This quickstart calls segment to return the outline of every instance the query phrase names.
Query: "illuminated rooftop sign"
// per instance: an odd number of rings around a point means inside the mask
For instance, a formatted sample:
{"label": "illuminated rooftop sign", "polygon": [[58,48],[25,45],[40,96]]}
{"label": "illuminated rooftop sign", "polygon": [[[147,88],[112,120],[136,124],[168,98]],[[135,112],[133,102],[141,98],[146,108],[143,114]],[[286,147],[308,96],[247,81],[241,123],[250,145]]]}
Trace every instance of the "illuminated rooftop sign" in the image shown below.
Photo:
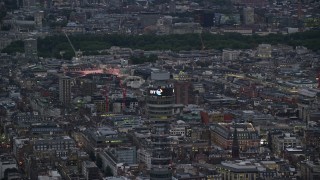
{"label": "illuminated rooftop sign", "polygon": [[155,89],[149,89],[149,95],[160,96],[172,96],[174,92],[174,89],[172,88],[159,88]]}

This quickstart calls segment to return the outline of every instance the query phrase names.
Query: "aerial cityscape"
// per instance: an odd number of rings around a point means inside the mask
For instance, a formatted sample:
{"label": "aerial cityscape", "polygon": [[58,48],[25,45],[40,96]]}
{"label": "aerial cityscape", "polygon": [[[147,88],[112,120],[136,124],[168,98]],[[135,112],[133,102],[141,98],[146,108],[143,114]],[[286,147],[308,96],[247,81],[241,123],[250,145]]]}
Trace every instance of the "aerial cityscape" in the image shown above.
{"label": "aerial cityscape", "polygon": [[320,180],[320,0],[0,0],[0,180],[278,180]]}

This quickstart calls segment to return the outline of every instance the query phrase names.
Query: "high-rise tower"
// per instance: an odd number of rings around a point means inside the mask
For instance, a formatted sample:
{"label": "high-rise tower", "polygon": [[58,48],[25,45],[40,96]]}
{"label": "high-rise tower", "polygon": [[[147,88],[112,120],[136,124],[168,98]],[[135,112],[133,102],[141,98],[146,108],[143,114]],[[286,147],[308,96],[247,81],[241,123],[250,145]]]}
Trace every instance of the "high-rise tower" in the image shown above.
{"label": "high-rise tower", "polygon": [[67,76],[62,76],[60,77],[59,78],[59,99],[62,104],[65,105],[69,104],[71,101],[71,78]]}
{"label": "high-rise tower", "polygon": [[170,81],[170,73],[162,71],[151,72],[151,82],[149,87],[147,90],[147,98],[146,103],[148,116],[151,123],[151,128],[152,132],[151,137],[151,153],[152,151],[151,159],[151,163],[150,180],[172,180],[171,161],[172,159],[171,154],[171,150],[169,136],[169,127],[171,119],[174,113],[174,102],[175,100],[173,84]]}
{"label": "high-rise tower", "polygon": [[173,115],[173,111],[174,111],[173,107],[175,99],[174,92],[173,84],[168,81],[171,75],[167,72],[155,72],[151,74],[151,78],[153,81],[150,86],[147,90],[147,102],[146,100],[147,111],[149,118],[168,119],[172,117]]}
{"label": "high-rise tower", "polygon": [[152,133],[151,138],[152,144],[151,148],[152,148],[151,164],[150,179],[153,180],[171,180],[172,178],[171,163],[172,158],[171,154],[169,136],[169,121],[167,120],[155,119],[156,120],[152,120]]}

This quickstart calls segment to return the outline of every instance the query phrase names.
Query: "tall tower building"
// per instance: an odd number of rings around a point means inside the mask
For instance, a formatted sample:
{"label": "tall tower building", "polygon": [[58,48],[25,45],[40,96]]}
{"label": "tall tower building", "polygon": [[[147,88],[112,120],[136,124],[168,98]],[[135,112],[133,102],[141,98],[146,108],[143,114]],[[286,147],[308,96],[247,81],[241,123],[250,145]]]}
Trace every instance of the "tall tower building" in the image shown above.
{"label": "tall tower building", "polygon": [[29,39],[25,39],[24,44],[25,53],[25,57],[28,59],[32,59],[34,60],[38,58],[37,55],[37,39],[31,38],[27,38]]}
{"label": "tall tower building", "polygon": [[71,78],[67,76],[62,76],[60,77],[59,78],[59,98],[60,102],[64,105],[70,104],[71,100]]}
{"label": "tall tower building", "polygon": [[243,10],[243,23],[246,25],[250,25],[254,24],[254,8],[250,7],[245,7]]}
{"label": "tall tower building", "polygon": [[153,180],[168,180],[172,179],[172,175],[171,164],[172,159],[170,147],[169,134],[169,122],[166,120],[153,120],[153,125],[151,138],[152,144],[151,168],[150,175],[150,179]]}
{"label": "tall tower building", "polygon": [[147,90],[147,99],[146,103],[148,116],[152,124],[152,130],[151,139],[152,143],[151,148],[152,155],[151,156],[151,163],[150,180],[172,180],[171,162],[172,158],[171,156],[171,152],[169,136],[169,129],[170,121],[174,113],[174,102],[175,100],[173,84],[169,81],[170,79],[170,73],[163,71],[158,71],[156,72],[151,72],[151,79],[152,81],[150,86]]}
{"label": "tall tower building", "polygon": [[151,121],[153,122],[152,129],[152,136],[151,134],[152,148],[151,164],[150,179],[153,180],[171,180],[172,178],[171,162],[172,160],[170,144],[169,137],[169,121],[167,120],[160,119],[156,119]]}
{"label": "tall tower building", "polygon": [[151,80],[153,80],[152,84],[151,82],[151,87],[147,89],[147,102],[146,100],[147,112],[149,118],[169,119],[173,116],[174,108],[174,104],[175,100],[173,84],[169,82],[170,76],[171,75],[167,72],[152,72],[151,75]]}

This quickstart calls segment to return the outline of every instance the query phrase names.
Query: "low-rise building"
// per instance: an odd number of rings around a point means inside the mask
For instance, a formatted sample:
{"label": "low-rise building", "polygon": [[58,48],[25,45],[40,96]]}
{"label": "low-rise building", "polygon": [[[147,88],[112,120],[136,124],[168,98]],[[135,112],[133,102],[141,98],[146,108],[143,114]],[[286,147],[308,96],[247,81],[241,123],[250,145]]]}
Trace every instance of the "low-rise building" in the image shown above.
{"label": "low-rise building", "polygon": [[178,120],[176,124],[172,124],[170,127],[170,135],[173,136],[186,136],[186,132],[189,126],[189,125],[184,122],[185,121],[179,120]]}
{"label": "low-rise building", "polygon": [[[259,135],[257,130],[255,129],[251,123],[238,123],[236,124],[238,143],[239,141],[239,147],[241,151],[245,151],[253,148],[254,149],[259,147],[260,141]],[[222,147],[222,148],[227,149],[231,149],[233,140],[233,134],[235,126],[234,124],[230,123],[219,123],[211,125],[211,139],[212,143]]]}
{"label": "low-rise building", "polygon": [[82,144],[83,142],[84,147],[89,151],[93,151],[97,148],[105,148],[109,145],[112,145],[121,143],[123,140],[124,139],[120,137],[117,131],[110,127],[106,126],[102,127],[96,128],[90,128],[83,132],[82,134],[82,138],[80,140]]}
{"label": "low-rise building", "polygon": [[99,169],[95,163],[91,161],[83,161],[82,166],[82,174],[85,176],[86,180],[98,180],[102,179],[99,174]]}
{"label": "low-rise building", "polygon": [[33,149],[34,154],[37,155],[41,156],[43,154],[52,153],[59,157],[67,157],[69,152],[69,150],[76,148],[76,144],[74,140],[68,136],[58,136],[56,137],[44,138],[40,138],[32,140],[31,142]]}
{"label": "low-rise building", "polygon": [[137,154],[136,147],[132,146],[134,147],[124,147],[114,148],[110,148],[104,151],[99,154],[102,160],[103,164],[103,169],[105,169],[109,166],[111,170],[113,175],[115,176],[119,175],[120,172],[123,168],[131,166],[136,165],[137,161]]}
{"label": "low-rise building", "polygon": [[307,179],[305,180],[310,179],[315,180],[320,179],[320,166],[319,161],[303,161],[301,164],[301,178],[303,179]]}
{"label": "low-rise building", "polygon": [[2,155],[0,158],[0,179],[3,179],[4,177],[4,172],[7,170],[5,169],[17,168],[17,166],[16,162],[12,156],[8,155]]}
{"label": "low-rise building", "polygon": [[271,58],[271,55],[272,49],[270,44],[261,44],[258,46],[257,53],[257,57],[262,58]]}
{"label": "low-rise building", "polygon": [[277,171],[277,170],[273,168],[270,168],[270,163],[273,164],[277,164],[273,161],[267,163],[266,161],[261,162],[253,160],[238,160],[236,161],[225,161],[221,163],[220,173],[221,173],[223,179],[235,180],[242,179],[252,180],[259,179],[272,179],[278,176]]}
{"label": "low-rise building", "polygon": [[146,150],[146,149],[141,148],[137,150],[137,161],[146,165],[147,169],[150,170],[151,168],[151,151]]}
{"label": "low-rise building", "polygon": [[222,60],[225,61],[233,61],[237,59],[238,59],[239,56],[241,51],[237,50],[225,49],[223,49],[222,56]]}
{"label": "low-rise building", "polygon": [[280,154],[287,148],[294,148],[301,147],[301,140],[296,136],[292,134],[288,133],[285,133],[279,136],[274,136],[272,141],[274,148],[275,153]]}

